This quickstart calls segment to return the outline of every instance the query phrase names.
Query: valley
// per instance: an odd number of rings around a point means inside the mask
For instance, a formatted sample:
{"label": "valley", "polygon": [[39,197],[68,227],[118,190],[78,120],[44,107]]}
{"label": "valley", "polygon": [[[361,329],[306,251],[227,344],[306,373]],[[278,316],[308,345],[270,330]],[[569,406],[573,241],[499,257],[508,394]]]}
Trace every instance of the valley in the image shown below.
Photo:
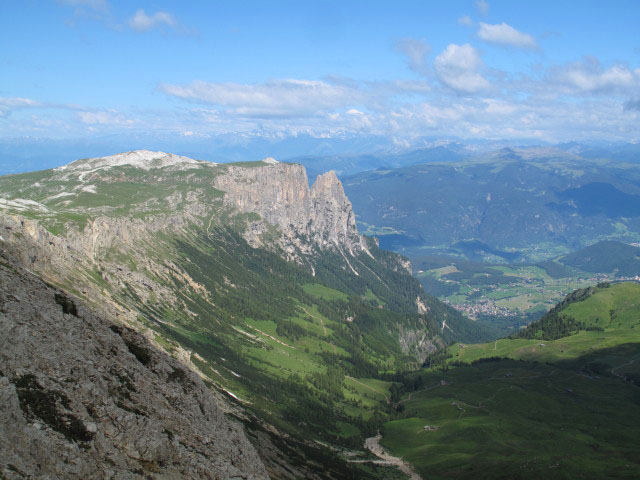
{"label": "valley", "polygon": [[[638,465],[632,452],[637,420],[620,412],[634,408],[639,335],[638,283],[618,283],[634,271],[638,248],[610,240],[535,263],[486,263],[468,258],[468,252],[491,248],[478,242],[460,242],[444,253],[425,255],[423,247],[411,250],[410,260],[380,248],[376,239],[359,234],[352,206],[335,174],[322,174],[310,186],[303,167],[272,160],[218,165],[160,152],[138,151],[83,160],[56,169],[0,178],[2,254],[11,261],[6,268],[27,269],[65,293],[74,305],[87,305],[108,321],[140,332],[158,349],[172,356],[199,375],[228,419],[240,423],[270,478],[368,479],[474,477],[482,470],[490,477],[505,469],[524,478],[537,478],[543,469],[580,472],[579,461],[592,450],[590,472],[600,475],[610,452],[621,447],[614,466],[622,477]],[[589,408],[608,390],[615,390],[602,420]],[[611,432],[623,418],[631,422],[623,437],[613,439]],[[134,347],[134,357],[146,361],[147,355]],[[588,418],[588,428],[575,423],[578,417]],[[492,249],[491,255],[508,255],[507,250]],[[532,449],[540,454],[534,462],[528,454]],[[39,383],[50,381],[40,372]]]}
{"label": "valley", "polygon": [[640,1],[577,2],[482,0],[437,1],[230,1],[0,0],[0,330],[0,480],[639,480],[640,468]]}
{"label": "valley", "polygon": [[606,281],[640,279],[639,217],[633,207],[640,183],[640,170],[631,162],[589,158],[557,148],[535,148],[502,149],[469,157],[453,156],[446,162],[436,158],[428,163],[355,173],[344,177],[345,187],[358,212],[358,228],[364,234],[377,237],[381,247],[400,253],[411,260],[414,273],[426,290],[469,317],[495,329],[498,335],[505,335],[536,319],[573,290]]}
{"label": "valley", "polygon": [[474,262],[462,258],[443,256],[414,257],[414,274],[421,282],[426,290],[470,318],[490,323],[504,334],[525,325],[543,314],[572,291],[605,282],[618,281],[640,281],[640,270],[630,271],[636,275],[621,275],[618,267],[629,268],[627,259],[619,262],[607,272],[594,273],[575,269],[553,260],[532,265],[520,264],[497,264]]}
{"label": "valley", "polygon": [[81,160],[57,169],[0,178],[2,250],[19,263],[117,323],[143,332],[157,347],[178,358],[202,377],[226,412],[245,427],[270,476],[277,478],[385,478],[384,467],[347,462],[337,451],[362,447],[364,439],[373,436],[383,421],[396,415],[390,403],[395,391],[390,375],[414,369],[453,340],[471,342],[488,338],[486,330],[423,291],[403,257],[378,249],[374,241],[358,234],[350,204],[334,174],[321,175],[309,188],[304,168],[271,160],[219,165],[160,152],[136,151],[110,157]]}

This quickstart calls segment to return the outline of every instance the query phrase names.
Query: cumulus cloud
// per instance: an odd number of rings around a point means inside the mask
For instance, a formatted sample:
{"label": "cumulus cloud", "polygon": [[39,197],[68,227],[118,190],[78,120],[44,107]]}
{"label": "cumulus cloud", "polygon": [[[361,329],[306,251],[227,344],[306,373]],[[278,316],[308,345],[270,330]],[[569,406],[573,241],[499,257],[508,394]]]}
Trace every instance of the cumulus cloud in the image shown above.
{"label": "cumulus cloud", "polygon": [[410,69],[420,74],[426,74],[428,71],[427,57],[431,50],[430,46],[423,40],[412,39],[410,38],[405,38],[396,42],[395,47],[397,51],[406,56],[408,63]]}
{"label": "cumulus cloud", "polygon": [[530,35],[519,31],[504,22],[500,24],[488,24],[481,22],[478,32],[479,38],[489,43],[492,43],[500,45],[534,49],[537,48],[537,44],[534,38]]}
{"label": "cumulus cloud", "polygon": [[161,11],[158,11],[148,16],[143,9],[138,9],[134,15],[129,19],[128,24],[131,29],[140,32],[145,32],[157,28],[162,27],[177,28],[178,23],[173,15],[169,13]]}
{"label": "cumulus cloud", "polygon": [[580,61],[556,68],[551,70],[551,78],[557,82],[574,91],[586,93],[591,92],[623,92],[640,88],[640,69],[631,70],[628,66],[622,64],[614,65],[608,68],[604,68],[597,58],[588,57]]}
{"label": "cumulus cloud", "polygon": [[440,81],[445,85],[461,93],[474,93],[485,89],[489,87],[489,83],[478,70],[483,67],[483,63],[476,49],[469,44],[460,45],[450,44],[444,51],[435,58],[434,64],[436,73]]}
{"label": "cumulus cloud", "polygon": [[349,85],[307,80],[285,79],[256,84],[222,83],[195,81],[187,85],[179,85],[163,84],[159,86],[160,90],[169,95],[188,100],[224,107],[231,110],[234,114],[261,116],[296,115],[309,115],[321,110],[326,110],[349,106],[362,101],[363,94],[360,90]]}
{"label": "cumulus cloud", "polygon": [[475,5],[478,10],[481,14],[486,16],[488,14],[489,10],[489,4],[484,0],[476,0]]}
{"label": "cumulus cloud", "polygon": [[466,15],[461,17],[457,19],[458,24],[466,26],[471,26],[473,23],[473,21],[470,16]]}

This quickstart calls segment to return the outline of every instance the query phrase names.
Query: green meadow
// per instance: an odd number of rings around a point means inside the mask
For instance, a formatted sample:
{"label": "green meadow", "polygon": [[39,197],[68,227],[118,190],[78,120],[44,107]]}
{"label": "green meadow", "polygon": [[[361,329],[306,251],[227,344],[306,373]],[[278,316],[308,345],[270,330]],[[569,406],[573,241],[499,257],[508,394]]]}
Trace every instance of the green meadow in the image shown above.
{"label": "green meadow", "polygon": [[[590,289],[565,301],[555,309],[561,316],[569,316],[580,322],[580,327],[566,336],[549,341],[538,338],[505,338],[482,344],[455,344],[449,348],[450,357],[438,367],[408,375],[403,379],[405,390],[399,405],[400,418],[384,423],[383,444],[394,454],[412,463],[425,478],[512,478],[516,479],[637,478],[640,470],[640,284],[620,283]],[[542,336],[543,322],[529,326],[535,336]]]}

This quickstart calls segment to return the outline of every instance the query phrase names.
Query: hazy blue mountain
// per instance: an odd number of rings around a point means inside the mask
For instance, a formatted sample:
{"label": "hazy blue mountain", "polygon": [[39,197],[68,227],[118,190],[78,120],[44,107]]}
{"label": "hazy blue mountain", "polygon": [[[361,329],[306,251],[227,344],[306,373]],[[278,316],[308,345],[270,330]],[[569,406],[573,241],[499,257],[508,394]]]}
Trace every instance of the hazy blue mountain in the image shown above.
{"label": "hazy blue mountain", "polygon": [[449,144],[445,146],[422,148],[401,153],[392,153],[388,152],[346,156],[342,155],[322,156],[309,155],[291,158],[290,161],[302,164],[307,168],[310,178],[314,178],[315,176],[328,170],[334,170],[339,175],[350,175],[360,172],[382,168],[396,168],[431,162],[448,162],[457,161],[472,154],[459,144]]}
{"label": "hazy blue mountain", "polygon": [[562,150],[540,148],[518,149],[506,148],[463,161],[428,163],[400,168],[384,168],[343,177],[344,186],[357,212],[361,230],[380,237],[383,247],[407,253],[421,247],[438,247],[442,252],[459,253],[476,260],[491,259],[511,262],[518,259],[541,260],[579,249],[596,241],[610,238],[628,242],[640,240],[640,166],[610,161],[590,161]]}
{"label": "hazy blue mountain", "polygon": [[601,241],[578,251],[561,257],[559,261],[564,264],[587,272],[598,273],[613,273],[624,277],[640,275],[640,248],[615,241]]}

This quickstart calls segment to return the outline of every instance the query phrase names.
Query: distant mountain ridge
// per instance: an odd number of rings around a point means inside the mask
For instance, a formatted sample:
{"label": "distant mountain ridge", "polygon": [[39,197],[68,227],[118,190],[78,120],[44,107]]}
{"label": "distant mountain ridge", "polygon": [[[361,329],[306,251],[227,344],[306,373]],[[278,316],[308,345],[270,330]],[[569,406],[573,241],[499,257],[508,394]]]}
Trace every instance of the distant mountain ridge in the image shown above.
{"label": "distant mountain ridge", "polygon": [[570,254],[561,257],[558,261],[564,264],[586,272],[611,274],[612,273],[619,277],[632,277],[640,275],[640,247],[630,245],[615,241],[601,241]]}
{"label": "distant mountain ridge", "polygon": [[607,238],[627,242],[640,241],[640,210],[637,206],[640,195],[640,166],[602,161],[587,161],[569,154],[560,155],[555,150],[529,149],[499,152],[482,160],[424,164],[401,168],[370,171],[343,178],[345,189],[357,211],[361,231],[374,235],[390,234],[386,247],[410,255],[422,247],[439,247],[438,254],[448,253],[447,249],[461,242],[479,242],[486,245],[484,254],[469,259],[497,261],[501,255],[498,251],[507,252],[501,261],[514,261],[511,257],[520,255],[525,262],[545,260]]}

